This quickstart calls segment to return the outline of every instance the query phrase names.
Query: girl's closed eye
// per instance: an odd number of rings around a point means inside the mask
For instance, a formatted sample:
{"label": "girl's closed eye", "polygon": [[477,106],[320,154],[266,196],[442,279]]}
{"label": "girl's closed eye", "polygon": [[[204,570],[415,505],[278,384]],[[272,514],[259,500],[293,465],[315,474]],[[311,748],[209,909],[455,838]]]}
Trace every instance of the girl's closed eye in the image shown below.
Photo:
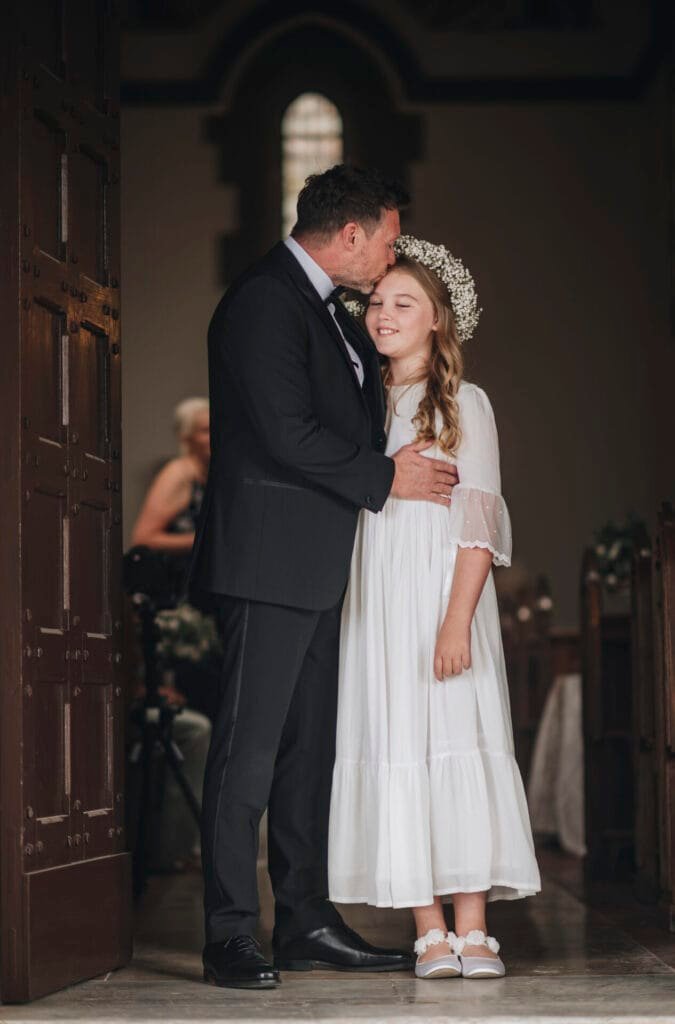
{"label": "girl's closed eye", "polygon": [[[371,299],[369,302],[369,308],[382,306],[382,300]],[[398,302],[395,304],[397,308],[410,308],[412,304],[408,303]]]}

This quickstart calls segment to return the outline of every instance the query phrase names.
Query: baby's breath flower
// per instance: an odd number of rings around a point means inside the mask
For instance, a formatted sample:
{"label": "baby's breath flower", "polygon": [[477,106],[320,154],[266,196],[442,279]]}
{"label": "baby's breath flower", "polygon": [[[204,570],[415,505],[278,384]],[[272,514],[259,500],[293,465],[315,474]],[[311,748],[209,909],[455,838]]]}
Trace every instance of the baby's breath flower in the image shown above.
{"label": "baby's breath flower", "polygon": [[[407,235],[401,235],[394,244],[396,256],[404,256],[422,264],[435,273],[446,286],[448,290],[455,319],[458,338],[461,344],[470,339],[476,329],[481,312],[478,303],[474,280],[460,259],[454,257],[446,247]],[[363,315],[367,306],[355,299],[349,299],[343,303],[353,316]]]}
{"label": "baby's breath flower", "polygon": [[361,316],[365,313],[366,307],[364,303],[357,299],[353,298],[342,300],[343,304],[350,314],[355,317]]}

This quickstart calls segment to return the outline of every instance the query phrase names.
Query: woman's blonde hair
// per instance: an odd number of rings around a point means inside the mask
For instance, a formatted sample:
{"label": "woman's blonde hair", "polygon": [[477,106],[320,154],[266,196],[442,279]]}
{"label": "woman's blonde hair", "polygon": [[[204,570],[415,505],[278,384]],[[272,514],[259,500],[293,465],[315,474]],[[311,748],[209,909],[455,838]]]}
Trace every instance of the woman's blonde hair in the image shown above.
{"label": "woman's blonde hair", "polygon": [[[417,429],[417,441],[437,441],[442,451],[449,455],[455,454],[461,439],[458,404],[456,397],[463,375],[464,363],[448,289],[436,274],[421,263],[400,255],[391,271],[400,270],[410,274],[420,285],[431,300],[437,320],[437,327],[433,333],[431,354],[427,371],[425,395],[420,402],[413,423]],[[391,386],[391,368],[386,363],[383,369],[383,381],[386,389]],[[438,436],[436,429],[436,412],[441,414],[442,426]]]}
{"label": "woman's blonde hair", "polygon": [[185,454],[189,451],[187,443],[193,432],[196,418],[204,412],[209,413],[209,400],[203,397],[191,397],[183,400],[175,406],[173,417],[174,421],[174,428],[179,441],[179,447],[181,454]]}

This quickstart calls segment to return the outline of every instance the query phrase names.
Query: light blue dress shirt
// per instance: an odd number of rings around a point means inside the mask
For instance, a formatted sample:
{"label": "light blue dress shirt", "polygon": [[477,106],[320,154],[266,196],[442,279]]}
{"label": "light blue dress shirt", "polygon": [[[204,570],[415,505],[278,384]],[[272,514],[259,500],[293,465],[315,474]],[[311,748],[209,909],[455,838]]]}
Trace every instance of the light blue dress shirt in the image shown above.
{"label": "light blue dress shirt", "polygon": [[[291,236],[285,240],[285,244],[300,264],[324,304],[335,287],[331,279],[326,273],[296,240]],[[335,316],[335,304],[331,302],[326,304],[346,347],[361,387],[363,386],[365,376],[362,363],[359,356],[346,338]]]}

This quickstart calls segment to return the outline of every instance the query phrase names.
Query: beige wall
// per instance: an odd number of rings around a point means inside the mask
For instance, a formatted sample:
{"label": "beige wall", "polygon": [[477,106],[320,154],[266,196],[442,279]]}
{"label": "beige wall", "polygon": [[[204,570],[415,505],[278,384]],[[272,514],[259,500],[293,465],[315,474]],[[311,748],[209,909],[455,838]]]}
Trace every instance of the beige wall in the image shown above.
{"label": "beige wall", "polygon": [[675,496],[675,462],[663,439],[675,436],[671,397],[675,350],[668,336],[666,211],[657,197],[666,194],[650,104],[590,104],[571,106],[461,107],[427,112],[429,160],[414,169],[415,231],[456,247],[476,275],[485,315],[468,355],[470,376],[487,389],[495,407],[501,440],[503,483],[513,516],[515,555],[532,571],[545,571],[552,579],[561,622],[575,622],[580,550],[598,526],[611,517],[621,521],[629,511],[652,519],[659,497]]}
{"label": "beige wall", "polygon": [[196,107],[177,110],[123,110],[121,129],[122,180],[123,395],[124,479],[124,524],[126,545],[147,483],[159,461],[175,453],[176,444],[172,429],[172,409],[182,397],[208,393],[206,346],[205,341],[209,318],[221,292],[216,273],[217,235],[236,223],[232,191],[216,181],[215,151],[201,139],[203,121],[208,111]]}
{"label": "beige wall", "polygon": [[[552,579],[560,624],[575,623],[579,553],[595,527],[630,510],[652,519],[658,498],[673,493],[673,468],[663,450],[664,438],[674,436],[672,406],[668,398],[675,368],[675,348],[669,340],[667,282],[667,191],[663,168],[665,86],[658,82],[644,100],[636,103],[482,104],[416,108],[425,126],[424,159],[412,168],[414,204],[407,228],[434,241],[445,241],[461,254],[477,278],[485,314],[468,354],[470,377],[485,387],[495,406],[501,437],[504,485],[514,522],[516,556],[533,572],[545,571]],[[159,458],[171,453],[170,412],[176,400],[206,389],[205,337],[208,320],[219,295],[215,266],[217,237],[237,222],[236,196],[217,180],[216,150],[201,137],[205,109],[132,109],[123,110],[123,258],[125,517],[127,539],[148,474]]]}

